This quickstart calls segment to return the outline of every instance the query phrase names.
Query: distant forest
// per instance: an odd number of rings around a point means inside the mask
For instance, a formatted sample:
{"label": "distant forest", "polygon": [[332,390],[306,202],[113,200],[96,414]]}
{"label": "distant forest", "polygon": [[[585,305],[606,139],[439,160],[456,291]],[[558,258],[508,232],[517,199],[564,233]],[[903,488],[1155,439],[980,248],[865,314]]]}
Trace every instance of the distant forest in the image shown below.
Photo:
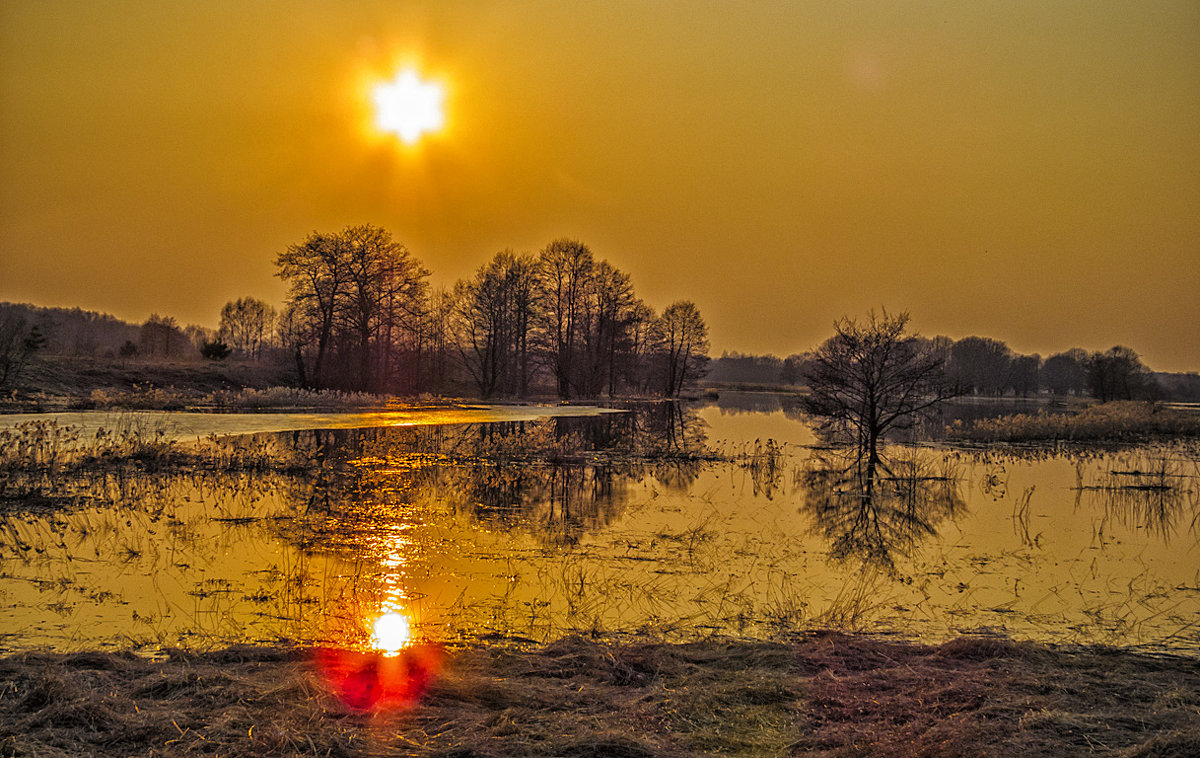
{"label": "distant forest", "polygon": [[[1152,372],[1133,350],[1119,345],[1101,353],[1075,348],[1043,358],[1039,354],[1026,355],[1015,352],[1002,341],[985,337],[971,336],[956,341],[943,336],[922,340],[944,360],[948,377],[966,395],[1024,397],[1047,394],[1096,398],[1102,400],[1129,399],[1152,399],[1182,402],[1200,402],[1200,373]],[[769,387],[786,387],[802,385],[810,353],[786,356],[725,353],[709,362],[706,383]]]}
{"label": "distant forest", "polygon": [[[294,364],[295,355],[282,349],[277,312],[264,302],[243,297],[226,305],[221,314],[222,329],[215,330],[195,325],[180,327],[172,318],[153,315],[142,324],[129,324],[110,315],[79,309],[47,308],[24,304],[0,303],[0,388],[4,387],[28,341],[32,360],[38,355],[116,359],[140,359],[207,360],[237,360]],[[1200,374],[1152,372],[1126,347],[1098,353],[1075,349],[1045,357],[1018,354],[998,340],[973,336],[956,341],[938,336],[926,342],[943,353],[948,372],[967,394],[1026,397],[1041,394],[1103,398],[1107,390],[1097,383],[1106,356],[1134,369],[1130,395],[1171,401],[1200,402]],[[734,353],[725,353],[707,363],[702,379],[708,385],[734,385],[784,388],[802,385],[807,353],[785,357]],[[445,391],[478,392],[478,383],[466,362],[475,349],[473,343],[463,346],[469,355],[453,361],[456,386],[444,386]],[[486,369],[502,391],[513,390],[512,368],[505,369],[499,358]],[[509,260],[502,256],[485,267],[484,282]],[[620,389],[628,390],[627,374],[621,374]],[[480,287],[480,279],[461,288]],[[226,347],[213,356],[214,345]],[[1121,394],[1121,390],[1108,389],[1107,394]],[[539,381],[552,381],[546,374]]]}

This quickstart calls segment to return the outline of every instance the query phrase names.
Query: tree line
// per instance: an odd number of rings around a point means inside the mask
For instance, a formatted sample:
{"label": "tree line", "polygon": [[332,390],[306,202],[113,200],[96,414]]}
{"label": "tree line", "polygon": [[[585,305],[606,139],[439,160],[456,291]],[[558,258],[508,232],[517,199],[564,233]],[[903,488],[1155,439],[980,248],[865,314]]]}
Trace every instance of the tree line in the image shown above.
{"label": "tree line", "polygon": [[[360,224],[335,233],[315,232],[277,255],[277,273],[290,288],[283,309],[277,315],[264,303],[248,298],[226,304],[211,354],[225,348],[251,358],[271,348],[287,353],[303,386],[402,394],[448,391],[466,385],[478,397],[525,397],[532,392],[550,390],[563,399],[632,393],[676,396],[700,377],[708,358],[707,326],[694,303],[684,300],[670,304],[660,314],[637,296],[630,276],[594,254],[587,245],[574,239],[557,238],[536,254],[500,250],[470,277],[440,290],[428,285],[429,270],[403,245],[378,226]],[[272,318],[276,324],[273,343],[266,342]]]}
{"label": "tree line", "polygon": [[[1002,341],[993,338],[970,336],[959,340],[938,336],[931,338],[916,337],[930,352],[942,360],[946,377],[959,392],[966,395],[1027,397],[1045,393],[1063,396],[1093,397],[1102,401],[1126,399],[1164,399],[1200,401],[1200,375],[1194,373],[1173,373],[1153,372],[1130,347],[1116,346],[1105,351],[1087,351],[1076,347],[1043,358],[1038,354],[1019,354]],[[816,353],[801,353],[782,358],[775,356],[728,353],[712,360],[707,378],[711,382],[772,385],[801,385]]]}
{"label": "tree line", "polygon": [[677,396],[701,377],[708,361],[707,325],[693,301],[678,300],[659,312],[637,295],[630,275],[595,255],[585,243],[567,237],[554,240],[536,253],[497,252],[471,276],[443,289],[429,285],[430,271],[385,229],[370,224],[311,234],[276,255],[276,273],[289,287],[281,309],[251,295],[230,301],[220,311],[218,329],[179,324],[173,317],[152,314],[141,326],[96,313],[0,304],[5,348],[4,373],[8,376],[51,336],[46,353],[134,358],[232,358],[290,366],[301,387],[399,394],[466,393],[486,398],[552,393],[563,399],[624,394]]}

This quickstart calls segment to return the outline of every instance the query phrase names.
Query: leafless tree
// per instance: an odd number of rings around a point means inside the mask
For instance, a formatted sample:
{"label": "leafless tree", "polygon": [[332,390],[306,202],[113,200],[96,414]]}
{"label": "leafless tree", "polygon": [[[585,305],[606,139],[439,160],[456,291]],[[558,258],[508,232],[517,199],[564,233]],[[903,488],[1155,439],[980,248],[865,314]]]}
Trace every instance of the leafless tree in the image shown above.
{"label": "leafless tree", "polygon": [[1052,393],[1060,395],[1082,395],[1087,387],[1087,370],[1088,354],[1080,348],[1073,348],[1066,351],[1052,355],[1046,359],[1042,367],[1041,378],[1043,383]]}
{"label": "leafless tree", "polygon": [[964,392],[997,395],[1002,394],[1005,388],[1009,385],[1013,359],[1013,352],[1004,342],[991,338],[972,336],[957,341],[951,346],[947,368],[948,374]]}
{"label": "leafless tree", "polygon": [[345,297],[349,276],[345,239],[341,235],[321,233],[313,231],[303,243],[290,246],[276,257],[277,275],[290,285],[289,302],[295,320],[305,325],[294,334],[302,334],[315,343],[316,353],[309,379],[318,387],[323,383],[326,357],[330,348],[338,313]]}
{"label": "leafless tree", "polygon": [[658,320],[656,332],[663,361],[664,391],[667,396],[678,396],[684,387],[699,378],[708,359],[708,344],[707,327],[696,305],[690,301],[678,301],[668,306]]}
{"label": "leafless tree", "polygon": [[606,261],[600,261],[594,268],[585,292],[582,317],[580,321],[581,343],[581,358],[578,368],[578,383],[583,393],[590,396],[597,396],[606,392],[610,397],[616,394],[620,356],[630,348],[629,332],[637,313],[638,301],[629,275],[615,268]]}
{"label": "leafless tree", "polygon": [[429,273],[403,245],[393,240],[389,232],[374,225],[359,225],[331,234],[313,232],[301,245],[292,245],[277,257],[278,275],[290,284],[289,303],[292,337],[308,340],[300,348],[316,346],[310,380],[320,387],[328,384],[328,357],[335,348],[341,357],[339,383],[351,389],[382,389],[394,372],[397,356],[410,353],[418,342],[427,307]]}
{"label": "leafless tree", "polygon": [[179,327],[174,317],[151,314],[140,330],[138,347],[143,355],[169,357],[176,355],[189,341]]}
{"label": "leafless tree", "polygon": [[877,315],[873,310],[863,322],[844,317],[834,324],[835,334],[821,345],[806,365],[805,376],[809,391],[804,408],[820,420],[822,430],[833,438],[854,446],[856,462],[864,466],[867,492],[871,491],[879,461],[879,443],[889,430],[908,427],[922,414],[931,410],[957,393],[946,379],[942,359],[915,335],[907,332],[908,314],[891,315],[884,311]]}
{"label": "leafless tree", "polygon": [[397,343],[410,336],[422,319],[427,297],[427,278],[430,274],[403,245],[393,240],[390,233],[377,225],[350,226],[342,232],[348,272],[347,295],[342,301],[342,317],[348,335],[353,335],[354,349],[358,358],[357,387],[365,389],[381,389],[392,368],[391,363]]}
{"label": "leafless tree", "polygon": [[578,346],[579,324],[586,289],[589,285],[594,266],[593,254],[587,246],[575,240],[561,238],[551,242],[540,254],[537,261],[538,285],[537,289],[539,340],[543,358],[555,378],[558,393],[561,399],[568,399],[574,390],[573,383]]}
{"label": "leafless tree", "polygon": [[530,256],[517,256],[509,249],[495,255],[491,261],[480,268],[472,279],[458,282],[455,289],[454,336],[463,364],[485,398],[497,393],[522,396],[527,392],[530,371],[529,352],[529,338],[534,312],[535,262]]}
{"label": "leafless tree", "polygon": [[1102,402],[1117,400],[1132,400],[1153,399],[1156,384],[1152,373],[1142,362],[1135,350],[1122,346],[1115,346],[1107,351],[1091,355],[1086,364],[1089,387],[1094,397]]}
{"label": "leafless tree", "polygon": [[229,302],[222,308],[217,338],[245,356],[256,359],[274,331],[277,315],[275,309],[264,301],[248,296]]}

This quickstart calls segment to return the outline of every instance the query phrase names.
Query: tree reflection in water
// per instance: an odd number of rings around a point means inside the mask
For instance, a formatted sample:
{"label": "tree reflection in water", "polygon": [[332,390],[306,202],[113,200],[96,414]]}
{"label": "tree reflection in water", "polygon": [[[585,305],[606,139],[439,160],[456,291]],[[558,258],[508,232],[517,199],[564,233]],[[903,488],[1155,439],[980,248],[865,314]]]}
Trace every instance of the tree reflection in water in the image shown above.
{"label": "tree reflection in water", "polygon": [[704,462],[716,458],[708,449],[705,427],[697,412],[672,401],[637,405],[626,412],[579,418],[560,417],[535,421],[428,427],[379,428],[314,432],[294,443],[320,451],[333,464],[314,483],[302,534],[294,535],[305,547],[334,548],[342,545],[360,554],[393,530],[405,507],[418,503],[446,505],[492,527],[529,530],[547,545],[573,545],[588,531],[600,529],[622,513],[632,487],[650,478],[666,489],[685,490],[697,478]]}
{"label": "tree reflection in water", "polygon": [[866,457],[851,451],[819,451],[797,475],[805,493],[801,509],[814,519],[814,531],[829,541],[831,558],[840,562],[857,559],[868,565],[894,572],[897,557],[907,556],[924,539],[935,535],[940,524],[963,514],[967,508],[959,490],[958,478],[948,463],[935,461],[912,450],[900,455],[881,456],[878,471],[868,465]]}

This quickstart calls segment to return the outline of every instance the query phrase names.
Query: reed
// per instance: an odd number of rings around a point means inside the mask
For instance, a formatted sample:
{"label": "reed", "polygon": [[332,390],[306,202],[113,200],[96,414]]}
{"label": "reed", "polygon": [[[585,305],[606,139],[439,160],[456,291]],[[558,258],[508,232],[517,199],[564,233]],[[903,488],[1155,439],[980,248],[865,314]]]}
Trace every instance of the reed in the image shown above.
{"label": "reed", "polygon": [[1200,414],[1168,408],[1154,403],[1119,401],[1089,406],[1076,413],[1049,414],[1041,411],[1035,414],[1019,414],[998,418],[976,420],[965,424],[957,420],[946,428],[947,436],[951,441],[977,443],[1039,443],[1061,441],[1081,443],[1107,442],[1130,443],[1159,438],[1200,437]]}

